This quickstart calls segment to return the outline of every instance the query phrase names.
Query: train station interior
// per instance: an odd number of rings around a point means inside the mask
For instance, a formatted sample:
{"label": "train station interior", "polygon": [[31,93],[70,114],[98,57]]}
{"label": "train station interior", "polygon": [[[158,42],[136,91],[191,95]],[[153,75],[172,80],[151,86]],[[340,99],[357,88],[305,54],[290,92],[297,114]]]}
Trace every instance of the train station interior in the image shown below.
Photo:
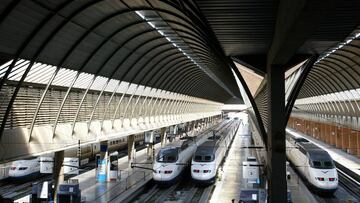
{"label": "train station interior", "polygon": [[0,7],[0,202],[36,203],[40,202],[73,203],[87,202],[216,203],[316,203],[360,203],[360,0],[325,0],[321,1],[299,0],[1,0]]}

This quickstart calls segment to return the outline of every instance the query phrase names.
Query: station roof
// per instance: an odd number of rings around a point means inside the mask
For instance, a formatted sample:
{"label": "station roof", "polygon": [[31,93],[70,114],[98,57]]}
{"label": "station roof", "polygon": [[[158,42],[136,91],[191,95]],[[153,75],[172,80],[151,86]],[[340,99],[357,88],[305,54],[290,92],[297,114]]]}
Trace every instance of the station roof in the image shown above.
{"label": "station roof", "polygon": [[158,1],[142,1],[138,0],[124,1],[113,0],[105,1],[70,1],[66,0],[48,1],[26,1],[6,0],[1,3],[0,8],[1,15],[0,20],[0,56],[3,63],[11,59],[18,58],[39,62],[105,77],[166,90],[216,101],[224,102],[233,97],[241,98],[239,91],[232,73],[224,59],[218,52],[210,46],[212,42],[205,31],[185,13],[174,7],[169,3]]}
{"label": "station roof", "polygon": [[322,1],[296,0],[292,1],[284,0],[199,0],[179,1],[165,0],[161,1],[141,0],[77,1],[62,0],[50,1],[34,0],[30,1],[4,0],[0,6],[0,62],[4,63],[11,59],[25,59],[120,80],[221,102],[225,102],[234,97],[241,97],[230,67],[233,60],[264,75],[268,64],[276,64],[286,69],[314,54],[320,54],[341,41],[358,27],[360,6],[358,0],[333,0],[326,3]]}

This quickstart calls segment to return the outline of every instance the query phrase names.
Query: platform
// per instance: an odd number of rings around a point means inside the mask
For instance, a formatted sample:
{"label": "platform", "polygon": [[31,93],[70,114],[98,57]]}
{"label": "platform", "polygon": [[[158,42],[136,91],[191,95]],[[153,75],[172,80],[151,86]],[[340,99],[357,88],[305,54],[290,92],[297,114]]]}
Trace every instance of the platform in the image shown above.
{"label": "platform", "polygon": [[[129,166],[128,157],[126,156],[118,159],[119,175],[118,180],[113,182],[102,183],[96,182],[96,170],[94,169],[70,179],[78,179],[82,193],[82,198],[83,202],[120,202],[138,188],[143,186],[152,179],[152,171],[147,169],[131,168]],[[134,163],[147,163],[151,161],[147,160],[146,152],[146,148],[136,152]],[[161,143],[159,143],[155,145],[154,144],[155,154],[159,151],[161,147]],[[152,164],[145,164],[142,166],[152,168]],[[202,133],[207,134],[206,130],[197,134],[201,136]],[[177,137],[173,142],[179,141]]]}
{"label": "platform", "polygon": [[[118,181],[104,183],[100,183],[96,182],[96,170],[94,169],[80,175],[72,178],[73,179],[78,179],[82,193],[82,199],[86,202],[109,202],[117,198],[121,194],[126,191],[133,186],[138,183],[144,184],[152,178],[151,170],[138,169],[134,168],[134,169],[129,168],[128,157],[126,156],[118,159],[119,172],[119,176]],[[146,152],[146,148],[136,152],[136,162],[147,162]],[[161,147],[161,143],[159,143],[154,146],[156,152]]]}
{"label": "platform", "polygon": [[[245,148],[252,144],[250,132],[248,124],[241,124],[235,138],[223,167],[223,171],[221,179],[216,182],[214,191],[210,200],[211,203],[224,202],[231,202],[234,198],[234,202],[238,202],[240,198],[240,189],[250,189],[254,188],[252,183],[248,183],[242,176],[243,170],[243,161],[245,161],[248,156],[256,156],[255,149]],[[287,180],[288,184],[288,188],[291,192],[292,200],[294,202],[300,203],[317,202],[316,200],[300,178],[296,174],[289,166],[289,171],[291,175],[291,178]]]}
{"label": "platform", "polygon": [[360,159],[343,151],[339,149],[337,149],[332,146],[322,142],[312,137],[300,132],[290,128],[286,128],[286,131],[289,132],[296,134],[298,136],[304,137],[325,150],[330,154],[334,161],[350,170],[351,171],[355,174],[360,177]]}
{"label": "platform", "polygon": [[224,202],[232,202],[232,198],[238,203],[240,193],[240,189],[250,188],[249,184],[242,178],[242,162],[245,161],[248,156],[255,156],[255,152],[252,151],[252,149],[242,148],[243,147],[251,145],[251,138],[249,128],[249,124],[242,123],[239,127],[238,131],[234,138],[234,140],[228,154],[226,161],[224,162],[223,169],[221,173],[220,178],[216,181],[214,190],[210,200],[211,203]]}

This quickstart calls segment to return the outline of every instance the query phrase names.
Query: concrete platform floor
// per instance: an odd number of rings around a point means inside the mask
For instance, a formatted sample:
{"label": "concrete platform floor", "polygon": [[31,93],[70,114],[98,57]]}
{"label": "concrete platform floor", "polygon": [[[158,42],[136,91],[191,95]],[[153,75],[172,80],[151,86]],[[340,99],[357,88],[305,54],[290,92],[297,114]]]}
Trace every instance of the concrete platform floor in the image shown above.
{"label": "concrete platform floor", "polygon": [[255,153],[251,149],[243,148],[242,147],[251,145],[251,138],[249,128],[249,124],[242,123],[235,137],[225,162],[223,166],[223,171],[221,175],[221,179],[215,183],[215,188],[211,197],[210,202],[213,203],[227,203],[227,202],[231,203],[233,198],[237,202],[239,201],[240,193],[240,189],[245,188],[252,188],[252,184],[247,183],[247,181],[242,178],[242,162],[249,156],[255,156]]}

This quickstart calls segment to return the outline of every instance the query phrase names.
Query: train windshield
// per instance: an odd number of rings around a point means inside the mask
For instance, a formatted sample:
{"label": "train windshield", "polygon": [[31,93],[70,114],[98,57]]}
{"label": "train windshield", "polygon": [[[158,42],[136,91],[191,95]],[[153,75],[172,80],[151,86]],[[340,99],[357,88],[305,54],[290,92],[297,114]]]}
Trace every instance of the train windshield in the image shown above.
{"label": "train windshield", "polygon": [[326,151],[320,150],[311,150],[313,151],[309,151],[310,158],[309,161],[310,166],[314,168],[321,169],[331,169],[335,168],[335,166],[331,157]]}
{"label": "train windshield", "polygon": [[195,155],[194,157],[194,161],[199,162],[212,162],[214,160],[214,156],[212,155]]}
{"label": "train windshield", "polygon": [[214,161],[215,156],[214,155],[214,151],[213,153],[214,148],[212,147],[199,147],[195,153],[193,160],[196,162],[210,162]]}
{"label": "train windshield", "polygon": [[176,148],[173,148],[169,149],[161,149],[158,154],[156,160],[158,161],[156,162],[161,162],[172,163],[176,162],[178,157],[178,149]]}
{"label": "train windshield", "polygon": [[322,169],[333,169],[335,167],[332,161],[330,160],[326,161],[313,161],[312,160],[311,165],[313,168]]}

